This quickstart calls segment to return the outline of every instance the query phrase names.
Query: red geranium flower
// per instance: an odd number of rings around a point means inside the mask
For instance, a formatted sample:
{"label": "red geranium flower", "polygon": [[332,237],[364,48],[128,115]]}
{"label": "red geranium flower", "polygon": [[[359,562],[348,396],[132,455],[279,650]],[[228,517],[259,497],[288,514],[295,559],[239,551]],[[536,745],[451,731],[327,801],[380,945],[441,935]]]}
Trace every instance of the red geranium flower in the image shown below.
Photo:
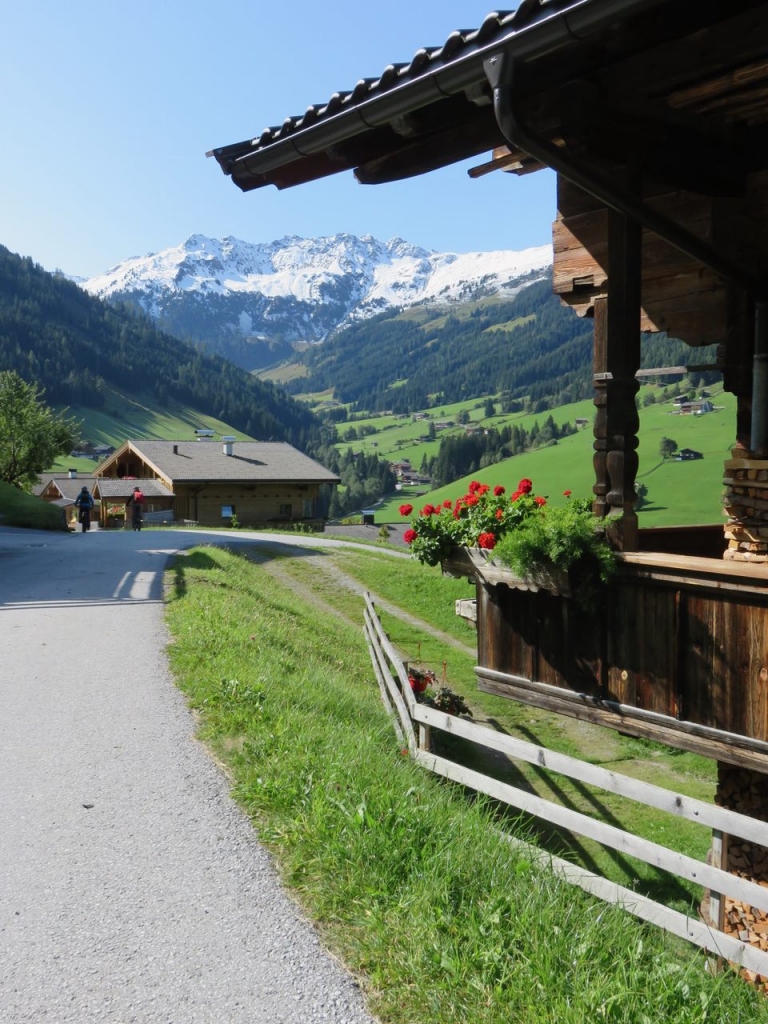
{"label": "red geranium flower", "polygon": [[410,515],[413,510],[413,506],[410,504],[404,504],[399,507],[399,511],[400,515],[406,517]]}
{"label": "red geranium flower", "polygon": [[540,507],[546,505],[546,499],[542,496],[536,496],[534,499],[535,503]]}
{"label": "red geranium flower", "polygon": [[469,485],[468,492],[470,495],[475,493],[482,485],[479,481],[471,481]]}
{"label": "red geranium flower", "polygon": [[493,490],[494,496],[498,497],[502,496],[505,492],[505,487],[502,485],[496,485]]}
{"label": "red geranium flower", "polygon": [[499,509],[496,510],[495,515],[495,517],[500,520],[503,516],[503,510],[499,508]]}
{"label": "red geranium flower", "polygon": [[482,484],[476,488],[476,492],[475,492],[477,496],[481,496],[487,493],[490,489],[490,485],[486,484]]}
{"label": "red geranium flower", "polygon": [[403,539],[406,544],[411,544],[418,536],[415,530],[410,528],[405,531],[403,535]]}
{"label": "red geranium flower", "polygon": [[420,515],[427,516],[431,515],[437,511],[436,507],[430,503],[428,503],[421,509]]}
{"label": "red geranium flower", "polygon": [[445,499],[442,504],[443,509],[444,508],[449,509],[452,507],[452,503],[451,499]]}
{"label": "red geranium flower", "polygon": [[566,498],[570,497],[572,493],[573,492],[569,489],[564,491],[563,494]]}
{"label": "red geranium flower", "polygon": [[477,505],[479,502],[479,500],[475,493],[471,493],[465,497],[464,502],[465,506],[470,507]]}
{"label": "red geranium flower", "polygon": [[521,497],[523,493],[522,491],[518,489],[518,490],[514,492],[511,496],[510,500],[511,502],[515,502]]}
{"label": "red geranium flower", "polygon": [[493,533],[487,532],[479,534],[477,543],[480,548],[487,549],[492,549],[496,546],[497,538]]}
{"label": "red geranium flower", "polygon": [[523,494],[527,494],[531,492],[533,485],[531,480],[527,478],[520,479],[518,486],[518,491]]}

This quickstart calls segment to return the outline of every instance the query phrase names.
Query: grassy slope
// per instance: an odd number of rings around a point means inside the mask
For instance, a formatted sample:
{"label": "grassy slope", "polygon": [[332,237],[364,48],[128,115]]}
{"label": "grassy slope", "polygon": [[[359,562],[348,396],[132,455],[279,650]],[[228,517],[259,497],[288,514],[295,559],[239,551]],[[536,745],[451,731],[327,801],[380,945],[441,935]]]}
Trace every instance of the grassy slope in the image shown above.
{"label": "grassy slope", "polygon": [[[716,763],[702,757],[624,735],[478,691],[474,673],[476,636],[473,628],[454,614],[455,600],[475,596],[467,581],[442,578],[438,569],[427,568],[414,561],[399,564],[394,575],[390,558],[376,555],[375,549],[368,555],[345,550],[323,558],[322,562],[342,569],[379,597],[409,611],[426,624],[423,628],[388,612],[380,613],[387,635],[407,660],[432,669],[439,679],[466,698],[477,721],[492,723],[492,727],[519,738],[712,802],[716,780]],[[477,749],[454,739],[448,743],[451,756],[542,796],[599,817],[703,861],[711,843],[709,830],[520,762],[493,757],[490,765]],[[550,851],[569,857],[619,883],[659,898],[682,911],[694,909],[702,894],[697,886],[671,879],[649,866],[601,848],[598,844],[537,824],[529,823]],[[282,566],[305,594],[313,594],[362,626],[362,605],[359,595],[341,589],[336,571],[301,559],[286,559]],[[446,642],[445,635],[454,637],[463,647]]]}
{"label": "grassy slope", "polygon": [[[81,437],[97,444],[109,444],[116,447],[131,438],[153,438],[171,440],[194,440],[194,428],[206,428],[215,430],[219,434],[230,434],[240,440],[252,440],[247,435],[212,417],[199,414],[193,408],[170,401],[163,411],[145,404],[140,400],[106,388],[104,408],[100,410],[73,406],[68,412],[82,423]],[[58,473],[71,467],[85,473],[91,473],[98,463],[88,459],[72,459],[68,456],[61,456],[50,470]]]}
{"label": "grassy slope", "polygon": [[52,530],[66,530],[63,512],[59,507],[45,502],[34,496],[21,491],[5,482],[0,481],[0,525]]}
{"label": "grassy slope", "polygon": [[[735,432],[735,398],[723,392],[715,400],[722,410],[703,416],[680,416],[671,414],[672,405],[655,404],[641,409],[638,481],[648,486],[648,505],[640,513],[641,526],[700,525],[722,523],[720,497],[722,491],[723,461],[728,458]],[[425,499],[433,503],[462,495],[470,478],[493,484],[500,483],[512,490],[521,477],[533,479],[536,493],[549,496],[552,501],[560,501],[563,490],[570,489],[576,495],[590,496],[594,480],[592,428],[588,427],[550,447],[519,455],[472,474],[441,489],[429,492]],[[672,437],[681,448],[692,448],[703,453],[704,459],[689,462],[663,461],[658,453],[662,436]],[[579,416],[593,421],[594,407],[590,401],[553,410],[555,422],[573,421]],[[404,499],[402,495],[392,497],[377,510],[376,522],[394,522],[400,519],[397,509]],[[371,440],[379,440],[379,454],[386,458],[391,442],[389,431],[357,443],[357,447],[369,447]],[[413,445],[396,449],[401,457],[409,457],[417,468],[420,462],[419,452],[430,446]],[[528,430],[536,419],[541,424],[548,414],[535,416],[517,416],[513,418]],[[396,429],[413,431],[413,425],[404,426],[401,422]],[[439,440],[431,443],[436,455]]]}
{"label": "grassy slope", "polygon": [[[702,957],[618,911],[552,879],[504,841],[500,822],[486,802],[469,800],[461,788],[443,784],[401,756],[375,686],[359,624],[361,600],[309,571],[306,558],[274,560],[255,552],[256,565],[230,552],[204,549],[177,561],[168,616],[174,642],[169,651],[177,678],[200,715],[203,736],[233,773],[235,791],[273,852],[285,880],[324,933],[325,939],[360,977],[374,1012],[391,1024],[510,1024],[582,1024],[586,1021],[656,1024],[690,1024],[706,1021],[768,1021],[768,1005],[728,972],[714,978],[704,970]],[[397,572],[399,602],[421,615],[437,609],[442,620],[454,583],[411,564],[408,574]],[[371,571],[377,586],[395,586],[390,564]],[[619,737],[614,751],[625,762],[632,752]],[[575,845],[570,855],[582,860],[591,854]],[[531,731],[528,711],[516,729]],[[653,748],[640,744],[644,758],[653,760]],[[521,822],[503,825],[519,833]]]}

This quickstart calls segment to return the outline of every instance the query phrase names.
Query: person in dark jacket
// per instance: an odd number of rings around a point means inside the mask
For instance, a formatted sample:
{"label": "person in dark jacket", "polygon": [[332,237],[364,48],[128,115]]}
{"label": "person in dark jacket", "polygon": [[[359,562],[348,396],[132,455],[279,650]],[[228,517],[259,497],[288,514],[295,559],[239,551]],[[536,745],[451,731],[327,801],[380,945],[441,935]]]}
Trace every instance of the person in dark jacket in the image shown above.
{"label": "person in dark jacket", "polygon": [[90,530],[91,512],[94,506],[94,501],[85,484],[75,500],[75,505],[78,509],[79,515],[79,520],[82,525],[82,532],[87,532]]}
{"label": "person in dark jacket", "polygon": [[144,501],[144,496],[139,486],[135,486],[132,494],[128,499],[126,505],[131,506],[132,516],[132,529],[140,532],[142,524],[142,513]]}

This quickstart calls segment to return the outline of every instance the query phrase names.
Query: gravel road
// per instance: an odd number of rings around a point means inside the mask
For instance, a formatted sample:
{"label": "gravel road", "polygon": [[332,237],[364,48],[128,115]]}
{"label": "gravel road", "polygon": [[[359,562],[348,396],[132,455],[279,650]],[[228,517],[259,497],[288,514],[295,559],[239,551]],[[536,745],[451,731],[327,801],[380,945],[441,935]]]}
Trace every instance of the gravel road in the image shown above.
{"label": "gravel road", "polygon": [[[169,554],[201,541],[233,543],[232,534],[161,531],[58,534],[0,528],[0,999],[0,1023],[71,1024],[361,1024],[371,1021],[356,983],[321,946],[315,932],[286,895],[250,823],[230,799],[228,781],[193,738],[194,720],[170,677],[164,652],[167,640],[163,622],[162,575]],[[275,541],[274,535],[238,533],[237,542]]]}

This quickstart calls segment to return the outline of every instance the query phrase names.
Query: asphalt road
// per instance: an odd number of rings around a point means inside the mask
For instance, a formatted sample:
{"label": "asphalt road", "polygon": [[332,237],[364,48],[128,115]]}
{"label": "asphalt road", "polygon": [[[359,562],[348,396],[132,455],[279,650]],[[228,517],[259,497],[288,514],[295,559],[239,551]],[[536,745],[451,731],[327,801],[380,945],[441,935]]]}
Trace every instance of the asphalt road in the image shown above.
{"label": "asphalt road", "polygon": [[[201,534],[170,530],[60,534],[0,528],[0,1023],[70,1024],[362,1024],[371,1020],[356,984],[321,946],[315,932],[286,895],[250,823],[231,800],[227,779],[193,738],[194,720],[168,673],[162,601],[163,570],[170,553],[200,542]],[[274,535],[237,533],[237,542],[275,539]],[[233,542],[232,534],[202,533],[205,540]]]}

